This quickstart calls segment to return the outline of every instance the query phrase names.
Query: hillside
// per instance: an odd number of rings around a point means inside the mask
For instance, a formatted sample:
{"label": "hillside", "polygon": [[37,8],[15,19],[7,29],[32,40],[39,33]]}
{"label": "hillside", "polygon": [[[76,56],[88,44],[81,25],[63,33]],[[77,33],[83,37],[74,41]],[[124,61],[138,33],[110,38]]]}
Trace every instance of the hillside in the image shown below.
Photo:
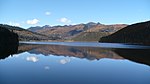
{"label": "hillside", "polygon": [[120,43],[126,43],[137,44],[141,44],[150,45],[150,21],[146,21],[148,22],[143,22],[130,25],[118,31],[117,32],[105,37],[102,37],[100,40],[100,42],[105,42]]}
{"label": "hillside", "polygon": [[83,24],[71,25],[57,26],[51,26],[53,27],[46,25],[44,26],[40,28],[41,27],[32,27],[28,29],[28,30],[39,33],[46,35],[55,39],[52,40],[61,40],[59,39],[64,40],[69,39],[73,37],[74,37],[80,33],[93,27],[97,25],[97,23],[89,22],[91,23]]}
{"label": "hillside", "polygon": [[27,30],[19,27],[13,26],[8,25],[0,24],[1,27],[4,27],[18,34],[19,38],[19,41],[49,41],[47,40],[56,41],[98,41],[100,37],[106,36],[111,34],[123,28],[124,27],[128,26],[124,24],[107,25],[102,24],[98,23],[90,22],[86,24],[69,25],[59,26],[52,26],[46,25],[42,27],[38,26],[34,27],[31,27]]}
{"label": "hillside", "polygon": [[74,41],[98,41],[101,37],[109,35],[123,28],[124,27],[128,26],[124,24],[117,24],[115,25],[97,25],[85,31],[80,33],[80,34],[73,38],[71,39]]}
{"label": "hillside", "polygon": [[9,29],[10,31],[14,31],[13,32],[18,34],[20,42],[21,41],[24,41],[37,40],[35,41],[40,40],[46,40],[50,39],[48,36],[44,35],[34,32],[32,32],[28,30],[18,27],[8,25],[0,24],[0,27],[3,27]]}
{"label": "hillside", "polygon": [[39,33],[46,35],[52,38],[54,39],[52,40],[64,40],[79,41],[98,41],[100,37],[99,38],[99,36],[103,37],[101,36],[105,36],[113,33],[117,31],[126,26],[128,25],[122,24],[109,25],[105,25],[98,23],[90,22],[86,24],[83,24],[72,25],[56,26],[50,26],[46,25],[42,27],[36,26],[38,27],[30,27],[28,30]]}

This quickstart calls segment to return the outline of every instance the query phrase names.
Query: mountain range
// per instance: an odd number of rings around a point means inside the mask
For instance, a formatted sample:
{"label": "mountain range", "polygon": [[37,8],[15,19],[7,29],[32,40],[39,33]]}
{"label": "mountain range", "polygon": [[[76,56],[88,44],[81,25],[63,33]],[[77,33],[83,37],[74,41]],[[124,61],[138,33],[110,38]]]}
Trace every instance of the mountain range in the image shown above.
{"label": "mountain range", "polygon": [[0,24],[1,27],[4,27],[18,34],[20,42],[21,41],[98,41],[101,37],[109,35],[127,26],[126,24],[120,24],[106,25],[99,23],[90,22],[85,24],[68,25],[60,26],[61,25],[55,26],[51,26],[47,25],[40,27],[41,26],[31,27],[27,29],[26,29],[19,27],[13,26],[2,24]]}
{"label": "mountain range", "polygon": [[109,35],[127,26],[126,24],[122,24],[106,25],[98,23],[90,22],[89,23],[83,24],[70,25],[58,26],[52,26],[46,25],[42,27],[39,26],[35,27],[31,27],[27,30],[34,32],[42,34],[47,36],[51,38],[51,40],[56,40],[67,41],[65,40],[70,41],[98,41],[101,37]]}

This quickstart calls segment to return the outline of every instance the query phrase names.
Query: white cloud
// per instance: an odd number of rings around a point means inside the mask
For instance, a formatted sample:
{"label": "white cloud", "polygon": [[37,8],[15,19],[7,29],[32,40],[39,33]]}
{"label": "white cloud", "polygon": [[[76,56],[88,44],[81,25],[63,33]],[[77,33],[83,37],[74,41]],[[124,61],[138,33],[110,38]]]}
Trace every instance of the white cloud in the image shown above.
{"label": "white cloud", "polygon": [[27,57],[26,59],[27,61],[36,62],[40,60],[35,56],[29,56],[31,57]]}
{"label": "white cloud", "polygon": [[61,18],[57,21],[64,23],[70,23],[72,21],[68,19],[64,17],[65,18]]}
{"label": "white cloud", "polygon": [[33,25],[38,23],[40,21],[38,19],[34,19],[32,20],[27,20],[27,22],[25,23]]}
{"label": "white cloud", "polygon": [[51,15],[51,12],[47,12],[49,11],[45,12],[45,15]]}
{"label": "white cloud", "polygon": [[59,61],[61,64],[65,64],[70,62],[71,60],[68,58],[64,59],[62,59]]}
{"label": "white cloud", "polygon": [[20,27],[20,24],[15,22],[9,22],[8,24],[13,26],[17,26]]}

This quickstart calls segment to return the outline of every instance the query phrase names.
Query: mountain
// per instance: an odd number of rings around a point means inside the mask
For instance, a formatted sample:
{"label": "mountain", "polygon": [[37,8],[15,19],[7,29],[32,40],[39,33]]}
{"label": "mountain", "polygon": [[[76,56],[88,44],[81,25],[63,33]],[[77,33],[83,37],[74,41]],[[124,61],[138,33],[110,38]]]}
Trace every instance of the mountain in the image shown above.
{"label": "mountain", "polygon": [[73,38],[72,39],[72,40],[77,41],[98,41],[101,37],[109,35],[127,26],[128,25],[122,24],[108,25],[99,25],[99,24],[85,31],[80,33],[80,34]]}
{"label": "mountain", "polygon": [[56,26],[52,26],[46,25],[42,27],[30,27],[28,30],[49,36],[50,37],[54,39],[52,40],[64,40],[79,41],[98,41],[100,37],[98,36],[105,36],[115,32],[128,25],[123,24],[109,25],[107,25],[102,24],[98,23],[90,22],[86,24],[83,24],[72,25]]}
{"label": "mountain", "polygon": [[28,29],[28,30],[39,33],[46,35],[55,39],[52,40],[57,40],[61,39],[62,40],[69,39],[86,30],[88,30],[88,29],[93,27],[97,25],[97,23],[90,22],[86,24],[69,25],[59,26],[52,26],[52,27],[47,25],[40,28],[41,27],[32,27]]}
{"label": "mountain", "polygon": [[48,40],[51,38],[45,35],[40,34],[35,32],[32,32],[30,31],[19,27],[13,26],[2,24],[0,24],[0,27],[3,27],[10,30],[11,31],[18,34],[19,38],[20,41],[24,41],[37,40]]}
{"label": "mountain", "polygon": [[103,37],[98,41],[100,42],[104,42],[119,43],[124,43],[139,44],[150,45],[150,21],[145,21],[147,22],[142,22],[130,25],[112,34],[108,36]]}
{"label": "mountain", "polygon": [[0,24],[0,26],[4,27],[18,34],[19,38],[19,41],[49,41],[47,40],[54,41],[98,41],[100,37],[106,36],[111,34],[127,26],[126,24],[122,24],[108,25],[101,24],[99,23],[90,22],[85,24],[70,25],[58,26],[60,25],[56,26],[51,26],[47,25],[40,27],[41,26],[31,27],[28,29],[24,29],[19,27],[13,26],[2,24]]}

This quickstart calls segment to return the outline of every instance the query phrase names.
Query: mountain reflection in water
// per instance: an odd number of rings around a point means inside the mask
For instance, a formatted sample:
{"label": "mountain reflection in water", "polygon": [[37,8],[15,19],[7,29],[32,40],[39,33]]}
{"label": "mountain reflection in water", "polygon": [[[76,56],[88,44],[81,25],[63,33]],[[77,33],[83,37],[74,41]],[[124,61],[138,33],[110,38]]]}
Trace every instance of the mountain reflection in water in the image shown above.
{"label": "mountain reflection in water", "polygon": [[84,47],[86,46],[82,47],[74,46],[56,45],[41,45],[37,44],[39,45],[33,44],[20,44],[19,48],[18,49],[18,53],[21,53],[26,51],[32,54],[43,54],[45,56],[55,55],[56,56],[64,56],[73,57],[82,58],[82,59],[84,58],[90,60],[99,60],[103,58],[119,59],[123,60],[124,58],[132,61],[145,64],[150,65],[150,49],[124,49],[120,48],[122,49],[116,48],[118,49],[112,48],[108,48],[92,47]]}
{"label": "mountain reflection in water", "polygon": [[[148,47],[139,47],[135,45],[124,45],[118,44],[119,46],[111,48],[107,48],[112,45],[111,44],[107,45],[107,47],[104,47],[105,45],[101,44],[99,45],[103,47],[99,47],[88,45],[85,44],[83,42],[79,45],[84,44],[84,46],[77,46],[76,43],[72,47],[71,45],[41,44],[25,44],[23,43],[19,44],[18,48],[18,52],[12,56],[7,55],[6,57],[1,57],[4,58],[0,60],[0,84],[55,84],[150,84],[150,79],[149,81],[150,75],[150,67],[146,65],[150,65],[150,61],[149,56],[150,53]],[[93,45],[97,45],[100,43],[93,43]],[[124,48],[121,47],[123,46]]]}
{"label": "mountain reflection in water", "polygon": [[[43,45],[37,44],[27,44],[21,43],[18,48],[18,54],[24,52],[28,52],[32,54],[43,54],[45,56],[53,55],[58,56],[64,56],[73,57],[82,58],[82,59],[84,58],[90,60],[99,60],[103,58],[120,59],[124,59],[124,58],[132,61],[145,64],[150,65],[150,49],[122,49],[116,48],[118,49],[112,48],[114,49],[108,48],[92,47],[84,47],[86,46],[82,47],[74,46],[56,45],[45,45],[41,44]],[[2,51],[4,52],[1,52],[1,56],[0,59],[3,59],[7,57],[11,54],[13,53],[8,53],[8,51],[6,52]],[[17,52],[16,49],[17,50],[16,48],[11,50],[15,50],[15,53]]]}
{"label": "mountain reflection in water", "polygon": [[126,59],[140,63],[141,63],[145,64],[150,65],[150,49],[116,49],[112,51],[116,52],[118,55],[119,55],[125,58]]}
{"label": "mountain reflection in water", "polygon": [[37,45],[33,44],[35,45],[25,44],[21,44],[18,49],[18,53],[24,52],[26,51],[32,54],[43,54],[45,56],[53,55],[58,56],[66,56],[71,57],[84,58],[90,60],[98,60],[102,58],[107,58],[122,59],[122,57],[118,56],[118,55],[111,51],[111,49],[108,49],[96,47],[82,47],[72,46],[56,45]]}

